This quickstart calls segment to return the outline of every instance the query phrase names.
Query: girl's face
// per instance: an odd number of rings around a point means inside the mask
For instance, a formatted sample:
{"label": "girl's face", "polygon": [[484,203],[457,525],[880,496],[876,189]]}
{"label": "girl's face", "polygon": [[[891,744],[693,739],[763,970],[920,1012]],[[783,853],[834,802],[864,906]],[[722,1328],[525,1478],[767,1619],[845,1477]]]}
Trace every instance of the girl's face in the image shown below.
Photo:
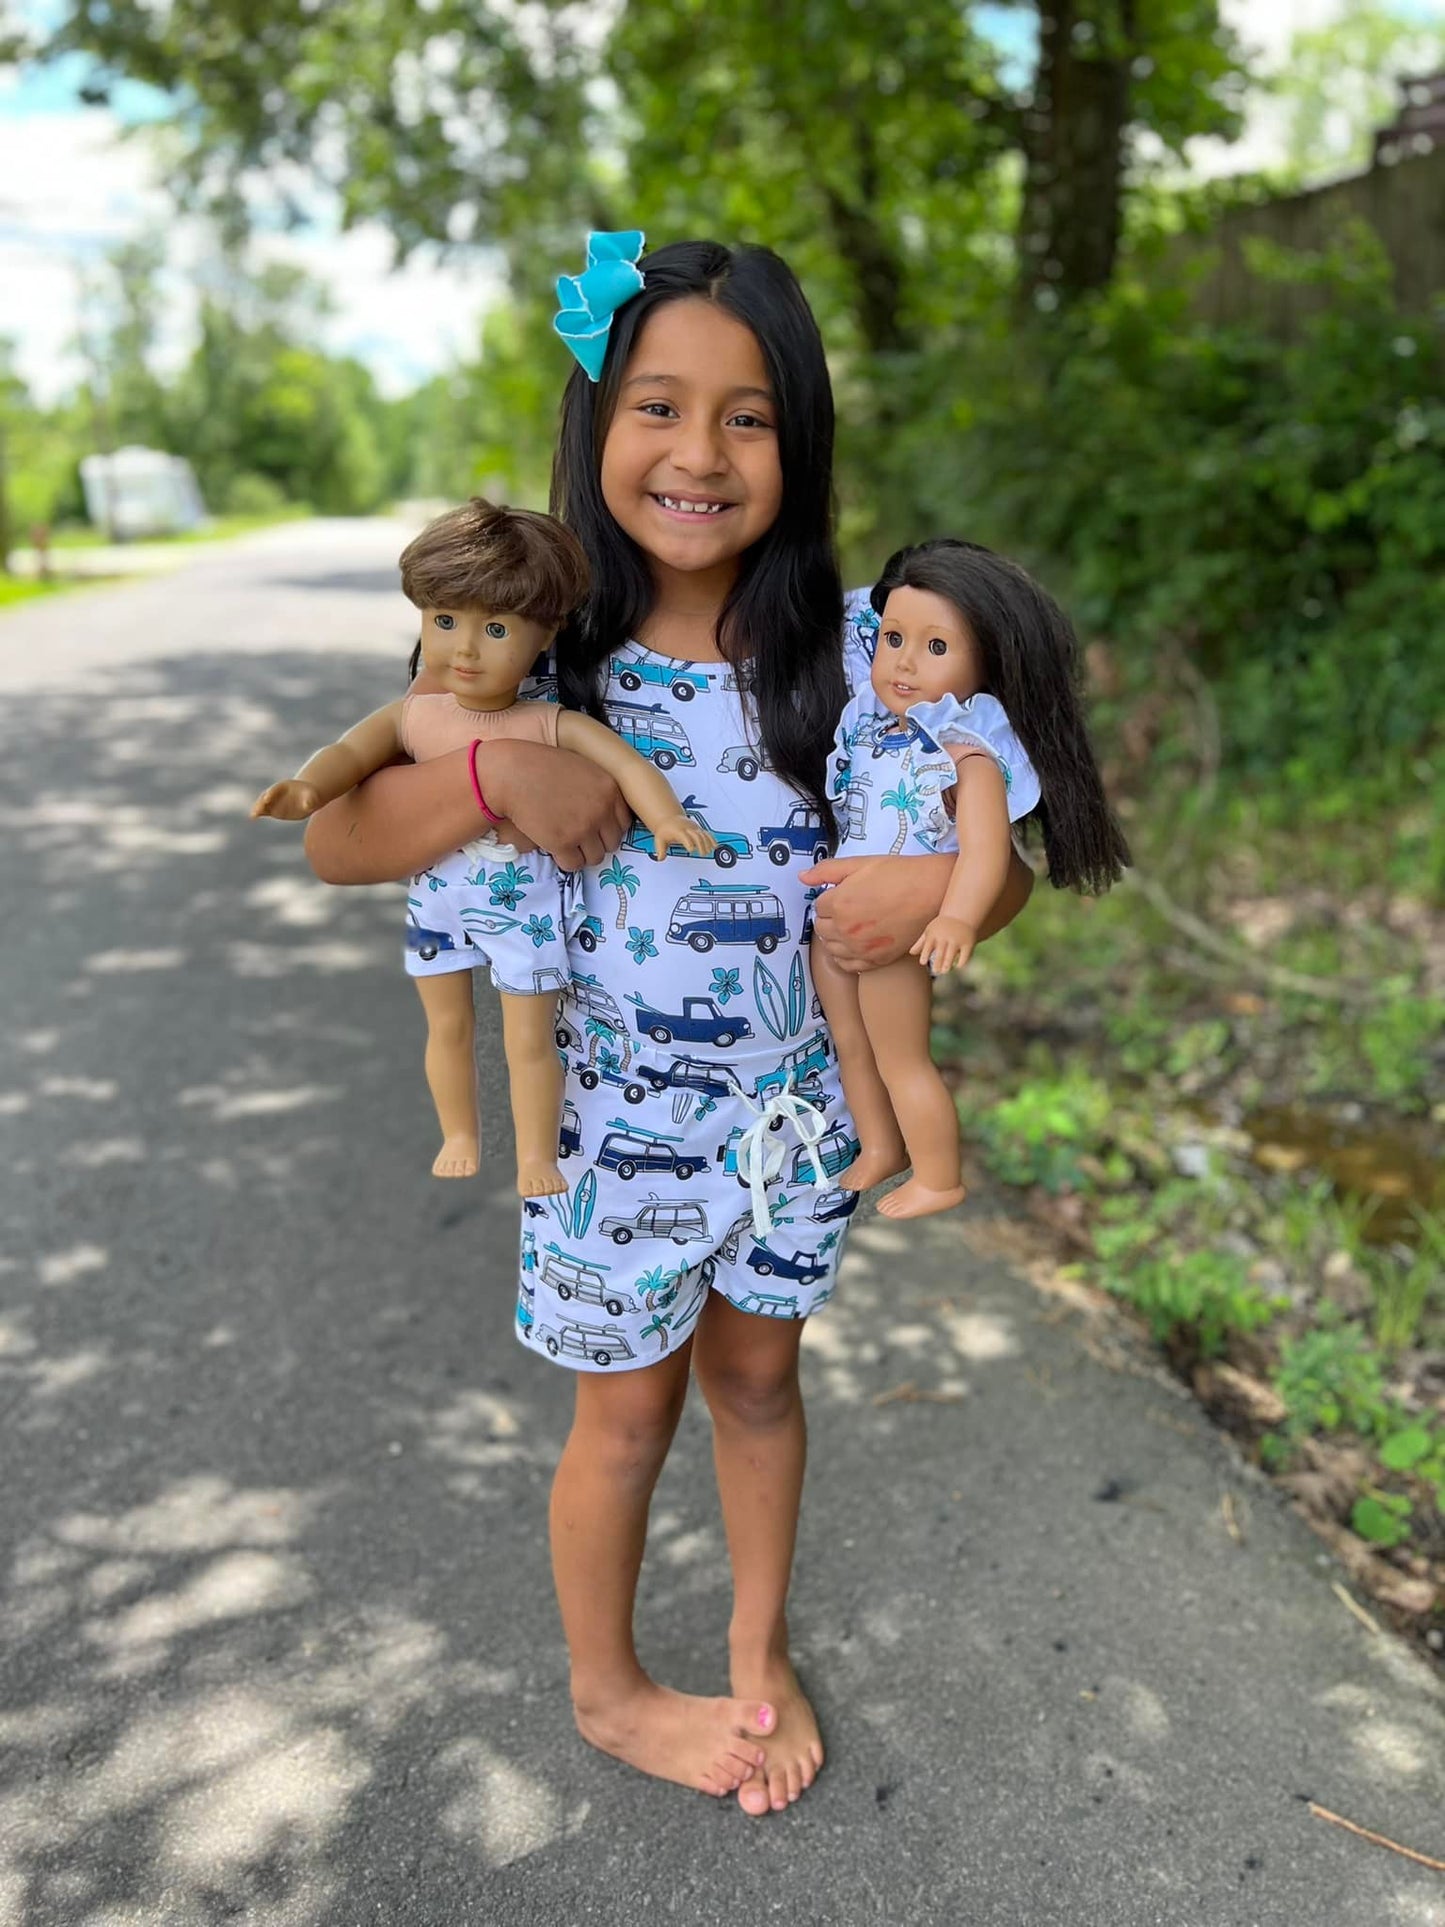
{"label": "girl's face", "polygon": [[443,688],[469,708],[492,709],[508,707],[537,657],[550,645],[554,632],[552,627],[516,613],[476,608],[424,609],[421,633],[422,663]]}
{"label": "girl's face", "polygon": [[687,575],[728,568],[774,524],[782,502],[782,478],[775,402],[757,337],[742,323],[710,301],[687,297],[655,309],[639,333],[624,372],[602,456],[600,484],[609,512],[655,566]]}
{"label": "girl's face", "polygon": [[962,701],[982,691],[985,681],[983,652],[968,622],[949,600],[932,592],[904,586],[890,593],[882,615],[871,677],[873,689],[886,708],[899,715],[915,704],[935,701],[948,694]]}

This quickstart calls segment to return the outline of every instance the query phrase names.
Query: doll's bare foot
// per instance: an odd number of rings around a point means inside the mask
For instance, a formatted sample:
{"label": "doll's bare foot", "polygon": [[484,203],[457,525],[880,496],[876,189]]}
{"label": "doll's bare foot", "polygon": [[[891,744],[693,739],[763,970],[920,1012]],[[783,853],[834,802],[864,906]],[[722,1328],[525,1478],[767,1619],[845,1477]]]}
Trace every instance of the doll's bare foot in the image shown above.
{"label": "doll's bare foot", "polygon": [[433,1163],[432,1174],[440,1178],[466,1178],[476,1174],[479,1167],[479,1140],[475,1134],[455,1133],[447,1136]]}
{"label": "doll's bare foot", "polygon": [[534,1197],[564,1193],[569,1189],[568,1183],[554,1164],[545,1162],[519,1164],[517,1178],[517,1190],[522,1197]]}
{"label": "doll's bare foot", "polygon": [[881,1199],[877,1208],[881,1214],[897,1219],[914,1218],[950,1210],[966,1198],[966,1186],[959,1185],[943,1189],[932,1189],[914,1177]]}
{"label": "doll's bare foot", "polygon": [[597,1702],[579,1699],[573,1702],[578,1731],[592,1745],[645,1773],[721,1797],[735,1790],[759,1771],[765,1758],[759,1741],[773,1728],[773,1710],[754,1699],[707,1698],[683,1694],[643,1678],[619,1695]]}
{"label": "doll's bare foot", "polygon": [[862,1192],[910,1168],[907,1152],[901,1136],[894,1140],[887,1140],[863,1145],[859,1155],[836,1179],[837,1188]]}
{"label": "doll's bare foot", "polygon": [[735,1655],[730,1672],[733,1687],[744,1699],[761,1696],[773,1707],[776,1724],[764,1742],[765,1765],[738,1788],[738,1802],[747,1813],[757,1818],[795,1802],[812,1783],[823,1764],[824,1751],[815,1714],[785,1653],[748,1664]]}

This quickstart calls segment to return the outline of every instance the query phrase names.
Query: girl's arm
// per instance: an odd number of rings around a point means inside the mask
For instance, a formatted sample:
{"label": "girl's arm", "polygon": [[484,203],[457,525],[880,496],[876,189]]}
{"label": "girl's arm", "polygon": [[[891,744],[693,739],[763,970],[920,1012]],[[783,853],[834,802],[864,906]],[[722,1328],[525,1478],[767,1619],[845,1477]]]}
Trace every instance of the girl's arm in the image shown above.
{"label": "girl's arm", "polygon": [[249,816],[295,821],[311,816],[325,804],[341,796],[400,755],[401,702],[393,702],[370,714],[342,737],[308,759],[296,776],[270,785],[253,804]]}
{"label": "girl's arm", "polygon": [[[855,974],[889,964],[904,956],[941,905],[954,872],[955,857],[946,855],[831,859],[799,873],[805,885],[830,885],[814,906],[816,936],[841,969]],[[987,940],[1008,926],[1026,906],[1034,886],[1034,874],[1016,851],[1011,851],[1004,889],[979,926],[979,941]]]}
{"label": "girl's arm", "polygon": [[[471,790],[467,750],[461,749],[424,763],[384,769],[313,817],[306,828],[305,853],[317,877],[332,884],[369,884],[410,877],[480,834],[484,827]],[[500,836],[521,849],[541,848],[568,872],[599,862],[619,846],[631,825],[632,815],[612,778],[591,762],[538,743],[494,739],[478,750],[477,770],[487,804],[502,821]]]}
{"label": "girl's arm", "polygon": [[957,773],[957,814],[961,846],[938,914],[932,918],[908,951],[936,976],[966,965],[979,939],[979,927],[1003,890],[1012,851],[1005,780],[995,760],[981,751],[951,749]]}
{"label": "girl's arm", "polygon": [[654,860],[662,860],[670,845],[680,845],[691,855],[709,855],[715,847],[715,838],[682,810],[670,785],[651,763],[604,725],[579,712],[563,709],[558,714],[558,747],[579,754],[608,773],[617,784],[628,805],[654,836]]}

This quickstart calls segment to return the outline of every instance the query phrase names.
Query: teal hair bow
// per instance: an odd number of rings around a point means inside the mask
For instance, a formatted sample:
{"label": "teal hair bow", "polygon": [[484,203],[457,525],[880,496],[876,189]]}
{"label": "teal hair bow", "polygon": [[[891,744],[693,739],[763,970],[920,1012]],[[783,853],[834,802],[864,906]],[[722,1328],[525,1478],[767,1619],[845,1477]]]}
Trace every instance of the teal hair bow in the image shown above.
{"label": "teal hair bow", "polygon": [[552,325],[593,382],[600,378],[613,316],[617,308],[644,287],[644,277],[636,264],[646,242],[643,232],[636,231],[590,232],[587,238],[587,267],[579,277],[560,276],[555,285],[560,307]]}

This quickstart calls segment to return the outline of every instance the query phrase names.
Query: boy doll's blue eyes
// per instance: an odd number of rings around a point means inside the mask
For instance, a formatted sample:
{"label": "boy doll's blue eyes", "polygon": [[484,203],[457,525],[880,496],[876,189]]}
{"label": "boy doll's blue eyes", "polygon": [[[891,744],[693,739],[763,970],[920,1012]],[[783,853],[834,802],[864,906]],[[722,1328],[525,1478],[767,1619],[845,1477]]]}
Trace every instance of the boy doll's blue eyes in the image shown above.
{"label": "boy doll's blue eyes", "polygon": [[505,624],[493,621],[486,624],[485,631],[489,638],[502,639],[506,637],[508,632]]}
{"label": "boy doll's blue eyes", "polygon": [[455,627],[455,619],[449,614],[437,614],[434,618],[435,625],[438,629],[449,631]]}
{"label": "boy doll's blue eyes", "polygon": [[[505,623],[493,621],[485,624],[485,634],[492,639],[505,639],[509,632]],[[455,617],[445,613],[438,613],[433,616],[436,629],[449,632],[456,627]]]}

